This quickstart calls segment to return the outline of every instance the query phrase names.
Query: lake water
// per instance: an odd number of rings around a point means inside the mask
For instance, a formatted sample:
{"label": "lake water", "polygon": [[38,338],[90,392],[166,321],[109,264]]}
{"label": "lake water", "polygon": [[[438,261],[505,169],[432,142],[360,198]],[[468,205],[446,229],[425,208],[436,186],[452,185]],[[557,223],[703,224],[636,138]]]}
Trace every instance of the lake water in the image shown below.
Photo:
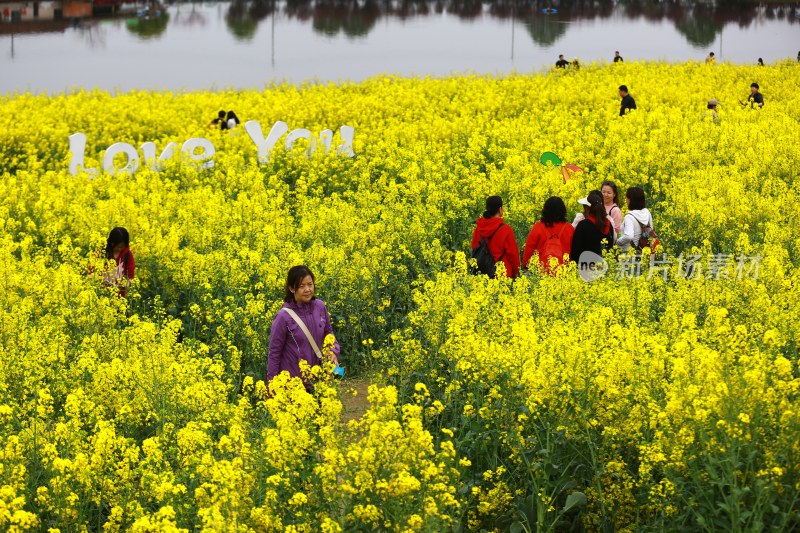
{"label": "lake water", "polygon": [[[586,62],[611,59],[617,49],[627,61],[661,59],[670,61],[701,60],[712,50],[720,62],[753,63],[761,56],[767,63],[796,56],[800,48],[800,4],[705,4],[673,1],[616,3],[611,1],[491,2],[284,1],[262,1],[207,3],[124,5],[140,14],[78,18],[62,16],[62,20],[9,20],[9,10],[0,25],[0,94],[16,91],[59,92],[79,87],[127,90],[134,88],[197,89],[231,87],[261,87],[273,81],[358,80],[384,73],[407,75],[444,75],[455,72],[502,73],[545,69],[552,65],[560,54]],[[542,13],[551,5],[558,13]]]}

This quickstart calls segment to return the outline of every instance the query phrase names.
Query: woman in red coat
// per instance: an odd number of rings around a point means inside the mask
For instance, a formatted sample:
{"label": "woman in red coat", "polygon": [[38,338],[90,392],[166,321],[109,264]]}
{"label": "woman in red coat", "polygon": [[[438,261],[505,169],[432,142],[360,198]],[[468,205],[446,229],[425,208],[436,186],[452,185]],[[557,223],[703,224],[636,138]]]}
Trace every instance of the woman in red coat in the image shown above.
{"label": "woman in red coat", "polygon": [[473,250],[480,245],[480,236],[487,240],[488,247],[496,262],[502,260],[506,269],[507,276],[513,278],[518,277],[520,264],[519,250],[512,228],[504,223],[503,216],[503,204],[500,196],[492,196],[486,199],[486,209],[482,217],[476,221],[476,227],[473,233],[472,245]]}
{"label": "woman in red coat", "polygon": [[[565,263],[565,256],[569,259],[574,231],[573,225],[566,220],[566,207],[562,199],[554,196],[550,198],[545,202],[540,220],[534,224],[527,238],[523,256],[523,266],[527,268],[534,253],[538,254],[540,264],[548,273],[553,273],[557,266]],[[550,266],[551,257],[557,262]]]}

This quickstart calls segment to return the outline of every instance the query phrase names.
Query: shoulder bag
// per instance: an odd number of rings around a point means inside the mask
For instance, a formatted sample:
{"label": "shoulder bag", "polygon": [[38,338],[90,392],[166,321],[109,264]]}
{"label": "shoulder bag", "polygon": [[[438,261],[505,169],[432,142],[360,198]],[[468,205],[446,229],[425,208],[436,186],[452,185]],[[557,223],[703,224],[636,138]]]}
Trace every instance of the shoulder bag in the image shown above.
{"label": "shoulder bag", "polygon": [[318,346],[307,327],[300,317],[291,309],[287,308],[283,308],[282,310],[287,312],[290,316],[297,324],[301,329],[305,335],[316,355],[321,364],[323,360],[322,354]]}

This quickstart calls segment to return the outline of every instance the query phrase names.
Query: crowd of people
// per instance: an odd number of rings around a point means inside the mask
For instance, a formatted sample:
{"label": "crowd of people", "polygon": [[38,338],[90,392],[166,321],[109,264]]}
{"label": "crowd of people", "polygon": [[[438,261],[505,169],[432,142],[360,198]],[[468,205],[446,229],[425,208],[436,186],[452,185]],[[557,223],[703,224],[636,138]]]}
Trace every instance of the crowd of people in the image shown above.
{"label": "crowd of people", "polygon": [[536,266],[530,263],[536,257],[540,266],[548,273],[553,273],[558,266],[570,261],[580,264],[582,255],[587,251],[602,257],[603,252],[616,249],[627,254],[632,249],[639,253],[644,246],[655,245],[649,240],[655,234],[653,217],[646,205],[646,194],[640,187],[629,187],[625,196],[627,211],[624,215],[619,205],[618,189],[615,183],[607,180],[602,182],[600,190],[590,191],[587,196],[578,200],[582,208],[571,223],[567,219],[567,208],[562,198],[554,196],[545,200],[540,219],[532,227],[527,237],[521,261],[519,250],[513,229],[504,223],[502,197],[490,196],[486,201],[486,208],[482,216],[477,220],[472,239],[473,257],[481,247],[487,248],[495,262],[503,262],[508,276],[514,278],[519,276],[520,272]]}
{"label": "crowd of people", "polygon": [[[740,100],[739,103],[744,107],[749,106],[752,108],[763,108],[764,104],[764,97],[757,82],[753,82],[750,87],[750,94],[745,101]],[[634,99],[629,93],[627,85],[622,85],[618,88],[621,99],[621,105],[619,115],[624,116],[628,111],[638,109]],[[579,68],[578,57],[574,58],[572,62],[565,60],[563,54],[560,54],[554,67],[563,69],[570,67],[577,70]],[[717,108],[720,104],[716,98],[713,98],[708,101],[708,108],[715,123],[719,123],[719,119]],[[706,58],[706,64],[714,64],[716,60],[715,52],[710,52]],[[625,62],[619,51],[615,51],[613,63]],[[757,65],[764,66],[763,58],[758,58]],[[800,62],[800,50],[797,57],[797,61]]]}
{"label": "crowd of people", "polygon": [[[764,104],[764,96],[760,91],[760,87],[757,82],[753,82],[750,86],[750,93],[745,101],[739,100],[739,103],[744,107],[750,106],[752,108],[763,108]],[[621,85],[618,89],[621,99],[621,103],[619,115],[623,116],[629,111],[637,109],[636,103],[634,99],[629,93],[627,85]],[[711,111],[712,118],[715,123],[719,123],[719,118],[717,108],[720,104],[716,97],[708,100],[707,109]]]}
{"label": "crowd of people", "polygon": [[[647,208],[645,192],[639,187],[628,187],[625,197],[627,211],[624,215],[619,205],[618,189],[614,181],[602,181],[600,190],[593,190],[577,201],[582,208],[571,223],[567,219],[567,208],[562,198],[553,195],[545,201],[539,220],[534,223],[527,237],[521,258],[514,230],[504,222],[503,200],[500,196],[487,197],[485,212],[477,219],[472,239],[473,254],[484,245],[494,263],[503,262],[507,275],[512,278],[518,277],[521,272],[536,267],[530,263],[535,260],[543,271],[552,274],[568,260],[580,264],[586,251],[598,256],[616,249],[626,254],[633,248],[638,254],[644,246],[656,245],[653,216]],[[315,276],[307,266],[299,265],[289,269],[285,285],[284,303],[272,322],[266,373],[268,382],[284,370],[292,377],[301,377],[301,360],[311,367],[330,361],[341,375],[343,371],[339,364],[340,347],[334,336],[329,313],[324,303],[315,296]],[[116,227],[109,233],[103,256],[115,265],[103,274],[103,285],[118,287],[120,297],[124,297],[135,274],[135,262],[130,249],[130,237],[126,228]],[[232,129],[241,122],[234,112],[221,110],[208,126],[225,130]],[[620,116],[638,107],[624,84],[618,88],[621,99]],[[739,102],[744,106],[763,107],[764,101],[759,85],[753,82],[747,102]],[[571,64],[560,54],[556,68],[580,68],[576,57]],[[718,101],[712,98],[707,104],[716,122]],[[613,59],[615,63],[624,61],[617,50]],[[712,51],[705,61],[713,64],[715,57]],[[305,379],[306,389],[314,385]],[[94,274],[91,265],[88,274]]]}
{"label": "crowd of people", "polygon": [[[592,191],[577,202],[584,208],[571,223],[567,221],[567,209],[561,197],[549,197],[543,207],[541,217],[532,227],[526,241],[521,262],[514,230],[503,222],[503,199],[499,195],[487,198],[485,212],[477,221],[473,236],[473,249],[484,239],[495,262],[503,261],[509,277],[520,276],[520,269],[528,269],[535,258],[546,272],[553,273],[557,266],[569,260],[579,262],[582,254],[587,251],[600,255],[616,246],[623,252],[640,242],[646,228],[653,228],[653,218],[645,206],[645,193],[640,187],[630,187],[626,194],[627,213],[623,215],[619,205],[617,188],[613,181],[603,181],[600,190]],[[335,366],[334,375],[342,376],[344,370],[339,364],[340,347],[334,336],[330,316],[325,303],[316,298],[315,276],[307,266],[298,265],[288,269],[282,307],[273,319],[270,332],[266,374],[267,383],[284,371],[292,377],[303,377],[307,390],[313,388],[313,380],[302,376],[301,361],[312,367],[329,362]],[[103,285],[116,287],[123,298],[135,274],[135,262],[130,247],[130,234],[124,227],[115,227],[108,235],[102,256],[111,264],[102,275]],[[89,266],[89,275],[94,274],[94,268]]]}

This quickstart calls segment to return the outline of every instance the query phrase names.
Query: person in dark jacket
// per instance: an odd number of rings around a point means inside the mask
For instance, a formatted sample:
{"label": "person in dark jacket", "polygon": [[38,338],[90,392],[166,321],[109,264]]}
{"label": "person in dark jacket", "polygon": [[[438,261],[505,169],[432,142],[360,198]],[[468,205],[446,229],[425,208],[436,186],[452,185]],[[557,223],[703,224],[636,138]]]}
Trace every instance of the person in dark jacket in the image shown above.
{"label": "person in dark jacket", "polygon": [[213,119],[209,124],[209,128],[215,128],[217,127],[221,129],[227,129],[226,112],[223,110],[219,110],[217,118]]}
{"label": "person in dark jacket", "polygon": [[572,241],[570,257],[572,261],[577,262],[580,266],[582,261],[581,256],[584,252],[591,252],[601,257],[604,250],[609,251],[614,244],[614,232],[611,223],[607,217],[601,192],[594,189],[586,197],[577,201],[584,206],[584,219],[577,224]]}
{"label": "person in dark jacket", "polygon": [[[304,359],[311,367],[323,364],[317,352],[337,365],[340,351],[339,342],[335,342],[328,353],[323,353],[325,337],[333,334],[330,317],[324,302],[315,298],[315,277],[307,266],[300,265],[291,267],[287,276],[283,306],[276,315],[271,326],[267,368],[267,383],[284,370],[292,377],[301,377],[300,361]],[[316,347],[311,344],[302,328],[289,311],[293,312],[308,330],[315,343]],[[306,388],[310,390],[310,383],[306,383]]]}
{"label": "person in dark jacket", "polygon": [[519,249],[512,228],[504,223],[503,216],[504,211],[501,196],[492,196],[486,199],[486,209],[482,217],[476,221],[476,227],[473,233],[472,245],[473,250],[480,245],[480,236],[487,240],[489,249],[496,262],[502,260],[505,265],[507,276],[513,278],[519,275],[520,262]]}
{"label": "person in dark jacket", "polygon": [[619,94],[622,99],[621,101],[620,116],[624,116],[627,110],[633,110],[637,109],[635,101],[629,93],[626,85],[621,85],[619,88]]}
{"label": "person in dark jacket", "polygon": [[764,99],[762,93],[758,92],[761,90],[757,82],[753,82],[750,87],[751,93],[748,98],[747,103],[740,101],[741,106],[747,106],[748,104],[753,108],[757,107],[762,109],[764,105]]}

